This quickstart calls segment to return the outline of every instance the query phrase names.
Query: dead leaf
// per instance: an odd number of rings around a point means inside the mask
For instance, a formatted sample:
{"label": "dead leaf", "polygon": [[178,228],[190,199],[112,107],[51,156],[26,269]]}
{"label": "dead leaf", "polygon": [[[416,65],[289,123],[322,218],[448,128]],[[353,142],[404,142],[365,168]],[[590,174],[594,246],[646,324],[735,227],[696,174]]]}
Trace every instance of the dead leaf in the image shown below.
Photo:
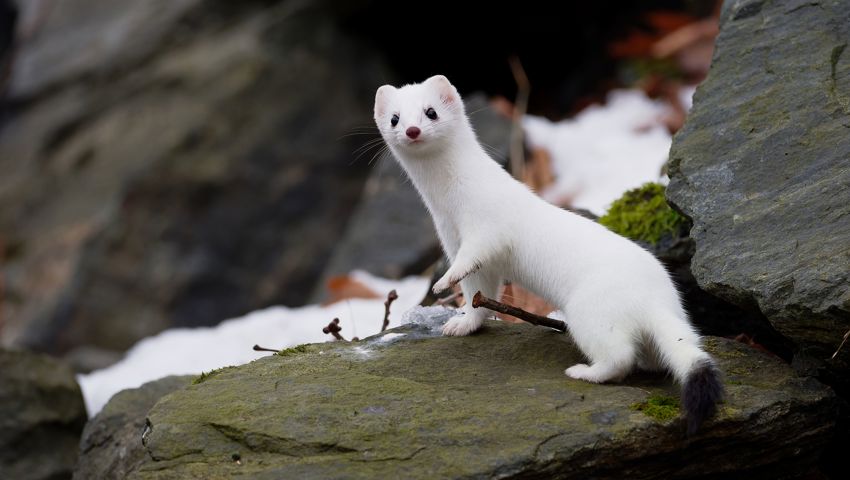
{"label": "dead leaf", "polygon": [[328,293],[328,299],[322,305],[328,305],[342,300],[356,298],[370,299],[381,298],[381,295],[374,291],[364,284],[354,279],[347,275],[332,276],[326,283],[326,289]]}

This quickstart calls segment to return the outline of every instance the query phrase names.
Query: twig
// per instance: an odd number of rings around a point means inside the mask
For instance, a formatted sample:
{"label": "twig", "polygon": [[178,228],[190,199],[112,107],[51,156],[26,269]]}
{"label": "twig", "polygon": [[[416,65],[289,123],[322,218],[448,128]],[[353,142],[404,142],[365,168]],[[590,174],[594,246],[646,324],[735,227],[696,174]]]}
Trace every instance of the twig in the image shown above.
{"label": "twig", "polygon": [[436,305],[440,305],[441,306],[453,301],[454,301],[463,295],[461,291],[457,291],[452,293],[452,294],[442,298],[437,299],[435,302]]}
{"label": "twig", "polygon": [[339,322],[340,322],[338,318],[334,318],[327,326],[323,328],[323,333],[332,335],[338,340],[343,341],[347,340],[341,336],[340,332],[342,328],[339,326]]}
{"label": "twig", "polygon": [[850,330],[848,330],[848,332],[844,334],[843,339],[841,343],[835,352],[832,356],[831,359],[835,359],[841,349],[847,341],[850,336]]}
{"label": "twig", "polygon": [[514,306],[508,305],[483,296],[479,290],[472,299],[472,306],[475,308],[482,307],[519,318],[529,323],[536,325],[549,327],[562,332],[566,332],[566,326],[565,322],[531,313]]}
{"label": "twig", "polygon": [[510,165],[513,176],[519,181],[523,181],[525,164],[524,153],[524,138],[522,124],[522,119],[527,110],[528,102],[530,94],[530,83],[525,71],[518,57],[514,55],[509,58],[509,62],[512,73],[517,86],[517,95],[514,106],[511,131],[510,136]]}
{"label": "twig", "polygon": [[273,349],[265,348],[255,344],[253,347],[253,350],[256,351],[261,351],[272,352],[276,353],[280,351],[281,350],[275,349]]}
{"label": "twig", "polygon": [[381,330],[381,332],[385,331],[389,325],[389,321],[390,307],[393,301],[397,299],[398,295],[395,289],[393,289],[387,294],[387,299],[384,303],[385,309],[385,313]]}

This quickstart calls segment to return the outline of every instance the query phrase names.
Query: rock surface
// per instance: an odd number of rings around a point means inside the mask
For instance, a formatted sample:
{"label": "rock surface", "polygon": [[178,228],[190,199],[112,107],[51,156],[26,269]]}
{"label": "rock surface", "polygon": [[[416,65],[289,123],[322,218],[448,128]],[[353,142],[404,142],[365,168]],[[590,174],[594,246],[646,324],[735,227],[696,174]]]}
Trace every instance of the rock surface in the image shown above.
{"label": "rock surface", "polygon": [[[346,274],[355,269],[363,269],[377,275],[389,278],[399,278],[405,275],[418,274],[443,256],[431,218],[418,194],[401,167],[392,157],[390,153],[378,157],[366,184],[362,198],[334,252],[323,275],[325,280],[335,275]],[[466,101],[466,108],[479,140],[488,147],[488,152],[498,162],[505,165],[509,156],[510,120],[501,116],[489,105],[484,95],[471,95]],[[320,282],[315,293],[315,299],[321,300],[326,291],[324,282]],[[380,147],[375,147],[363,155],[365,161],[370,160]]]}
{"label": "rock surface", "polygon": [[714,337],[706,344],[725,372],[728,397],[717,419],[706,424],[698,435],[686,442],[675,404],[655,411],[644,407],[678,397],[678,389],[662,375],[634,374],[621,385],[594,385],[565,378],[564,368],[582,359],[567,337],[544,328],[488,321],[480,333],[467,337],[438,337],[439,326],[452,312],[432,306],[407,317],[424,319],[357,343],[316,344],[210,375],[202,382],[164,397],[150,410],[145,446],[150,456],[129,477],[137,479],[178,478],[228,478],[242,474],[257,478],[609,478],[706,477],[734,471],[755,479],[797,475],[810,471],[834,425],[835,397],[828,388],[811,379],[798,378],[785,363],[742,344]]}
{"label": "rock surface", "polygon": [[[691,233],[697,244],[691,269],[700,286],[708,292],[749,309],[761,311],[780,333],[795,341],[804,353],[822,360],[830,358],[850,324],[850,108],[850,12],[845,1],[739,0],[725,2],[711,72],[696,92],[692,110],[683,129],[675,136],[670,156],[668,200],[694,221]],[[848,348],[831,365],[846,374],[850,357]]]}
{"label": "rock surface", "polygon": [[370,120],[375,87],[389,76],[378,54],[337,28],[332,5],[323,3],[190,1],[142,3],[122,13],[52,19],[66,8],[52,10],[39,42],[55,46],[73,19],[102,33],[125,27],[137,33],[121,42],[145,39],[159,46],[144,53],[93,51],[98,60],[57,71],[51,87],[35,90],[0,133],[0,199],[0,252],[5,283],[3,342],[63,353],[85,344],[108,351],[123,351],[138,340],[169,327],[208,325],[272,304],[299,305],[307,301],[359,197],[369,168],[366,162],[351,163],[361,139],[344,135]]}
{"label": "rock surface", "polygon": [[70,478],[77,456],[77,445],[87,417],[81,392],[70,369],[47,356],[26,352],[0,349],[0,444],[0,478],[20,480],[54,480]]}
{"label": "rock surface", "polygon": [[43,90],[71,80],[81,75],[100,76],[120,68],[129,66],[149,55],[157,48],[184,13],[201,2],[201,0],[156,0],[141,2],[133,0],[64,0],[60,2],[36,1],[19,2],[22,8],[22,21],[28,25],[41,24],[37,33],[22,43],[15,62],[9,94],[12,98],[31,97]]}
{"label": "rock surface", "polygon": [[189,385],[194,377],[190,376],[171,376],[144,384],[138,388],[125,390],[114,395],[103,409],[85,425],[79,447],[80,454],[73,478],[82,480],[93,479],[122,479],[147,459],[147,453],[142,444],[142,439],[146,426],[146,415],[156,402],[165,395]]}

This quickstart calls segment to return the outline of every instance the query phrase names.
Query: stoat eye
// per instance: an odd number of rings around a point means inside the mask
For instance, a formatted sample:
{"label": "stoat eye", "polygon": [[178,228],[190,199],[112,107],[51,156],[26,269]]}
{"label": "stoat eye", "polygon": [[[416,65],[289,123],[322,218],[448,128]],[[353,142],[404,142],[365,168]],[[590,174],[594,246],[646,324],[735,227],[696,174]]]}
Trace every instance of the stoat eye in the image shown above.
{"label": "stoat eye", "polygon": [[428,118],[432,120],[437,120],[438,116],[436,112],[433,108],[428,108],[425,112],[425,114]]}
{"label": "stoat eye", "polygon": [[396,114],[394,114],[391,119],[391,123],[392,127],[398,126],[397,125],[399,121],[399,116]]}

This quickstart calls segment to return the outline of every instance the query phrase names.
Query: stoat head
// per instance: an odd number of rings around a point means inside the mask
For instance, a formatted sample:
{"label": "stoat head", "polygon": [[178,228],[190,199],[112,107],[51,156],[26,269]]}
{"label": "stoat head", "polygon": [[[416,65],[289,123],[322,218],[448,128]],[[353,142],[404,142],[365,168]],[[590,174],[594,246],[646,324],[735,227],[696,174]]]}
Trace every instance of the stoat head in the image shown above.
{"label": "stoat head", "polygon": [[377,126],[385,141],[392,149],[404,154],[415,156],[437,152],[445,147],[466,125],[464,106],[458,92],[444,75],[436,75],[418,84],[412,84],[397,88],[386,84],[377,90],[374,109],[374,116]]}

